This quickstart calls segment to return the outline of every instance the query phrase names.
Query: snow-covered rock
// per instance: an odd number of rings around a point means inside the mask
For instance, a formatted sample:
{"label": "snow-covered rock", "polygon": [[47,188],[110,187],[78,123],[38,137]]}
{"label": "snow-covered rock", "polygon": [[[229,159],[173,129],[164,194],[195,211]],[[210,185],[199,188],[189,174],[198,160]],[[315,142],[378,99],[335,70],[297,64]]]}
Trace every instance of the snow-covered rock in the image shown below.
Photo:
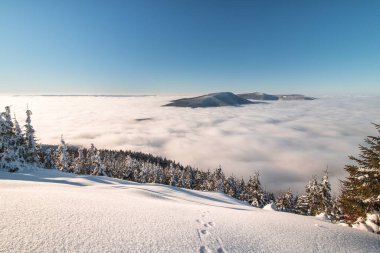
{"label": "snow-covered rock", "polygon": [[272,211],[277,211],[277,209],[275,203],[271,203],[266,205],[263,207],[263,210]]}
{"label": "snow-covered rock", "polygon": [[315,216],[317,219],[318,219],[323,221],[330,222],[330,220],[328,216],[327,217],[326,213],[321,213]]}

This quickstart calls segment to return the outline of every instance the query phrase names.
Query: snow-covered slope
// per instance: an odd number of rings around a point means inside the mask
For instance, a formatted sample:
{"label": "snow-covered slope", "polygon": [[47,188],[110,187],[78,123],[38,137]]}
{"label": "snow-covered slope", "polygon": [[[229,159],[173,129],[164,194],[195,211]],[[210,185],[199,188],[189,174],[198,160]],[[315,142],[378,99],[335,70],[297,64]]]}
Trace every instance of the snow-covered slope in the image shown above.
{"label": "snow-covered slope", "polygon": [[0,172],[0,252],[219,252],[380,252],[380,237],[377,235],[331,224],[314,218],[263,210],[251,207],[220,193],[192,191],[161,185],[139,184],[105,177],[87,176],[78,176],[53,170],[37,169],[29,172],[15,173]]}

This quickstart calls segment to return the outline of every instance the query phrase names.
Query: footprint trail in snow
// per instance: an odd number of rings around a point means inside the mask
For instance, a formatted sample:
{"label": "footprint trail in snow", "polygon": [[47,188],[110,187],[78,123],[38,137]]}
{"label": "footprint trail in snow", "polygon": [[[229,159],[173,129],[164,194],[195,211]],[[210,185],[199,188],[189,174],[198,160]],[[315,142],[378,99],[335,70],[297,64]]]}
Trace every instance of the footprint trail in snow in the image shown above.
{"label": "footprint trail in snow", "polygon": [[199,251],[199,253],[214,253],[212,252],[221,253],[227,253],[227,252],[224,248],[222,240],[214,234],[213,229],[215,227],[215,223],[210,219],[209,220],[210,212],[208,211],[201,211],[201,218],[196,220],[197,223],[201,225],[202,226],[198,229],[198,233],[201,244]]}

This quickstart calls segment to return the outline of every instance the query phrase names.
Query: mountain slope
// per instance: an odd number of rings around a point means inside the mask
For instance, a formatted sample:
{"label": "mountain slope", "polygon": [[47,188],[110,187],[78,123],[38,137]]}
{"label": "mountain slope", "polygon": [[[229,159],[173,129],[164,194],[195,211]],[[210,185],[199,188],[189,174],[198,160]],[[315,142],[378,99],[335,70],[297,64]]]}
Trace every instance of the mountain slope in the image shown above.
{"label": "mountain slope", "polygon": [[0,248],[2,252],[171,252],[355,252],[380,252],[380,241],[377,235],[331,224],[313,218],[278,212],[273,212],[251,207],[220,193],[192,191],[163,185],[141,184],[103,177],[91,176],[77,176],[53,170],[38,169],[19,173],[0,172]]}
{"label": "mountain slope", "polygon": [[244,99],[261,100],[270,100],[268,101],[275,100],[279,100],[278,96],[267,94],[266,93],[254,92],[255,93],[238,94],[238,96],[244,98]]}
{"label": "mountain slope", "polygon": [[264,93],[256,92],[252,93],[238,94],[238,96],[245,99],[258,100],[266,100],[270,101],[279,100],[314,100],[315,98],[302,95],[298,94],[282,95],[272,95]]}
{"label": "mountain slope", "polygon": [[165,106],[186,107],[197,108],[199,107],[204,108],[209,107],[232,106],[237,106],[247,104],[251,104],[255,103],[240,97],[230,92],[221,92],[219,93],[213,93],[197,97],[190,98],[186,98],[175,100]]}

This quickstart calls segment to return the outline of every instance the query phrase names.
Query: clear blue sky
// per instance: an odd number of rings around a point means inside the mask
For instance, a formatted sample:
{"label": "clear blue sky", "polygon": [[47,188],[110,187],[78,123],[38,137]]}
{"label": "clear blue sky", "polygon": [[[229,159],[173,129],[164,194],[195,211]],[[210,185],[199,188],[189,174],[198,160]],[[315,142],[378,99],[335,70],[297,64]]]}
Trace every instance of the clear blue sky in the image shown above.
{"label": "clear blue sky", "polygon": [[293,92],[309,94],[359,93],[364,94],[380,94],[380,0],[358,0],[296,0],[187,0],[85,1],[81,0],[67,1],[31,1],[1,0],[0,5],[0,93],[70,93],[139,94],[180,93],[201,93],[215,91],[226,91],[243,92],[260,91],[272,93]]}

